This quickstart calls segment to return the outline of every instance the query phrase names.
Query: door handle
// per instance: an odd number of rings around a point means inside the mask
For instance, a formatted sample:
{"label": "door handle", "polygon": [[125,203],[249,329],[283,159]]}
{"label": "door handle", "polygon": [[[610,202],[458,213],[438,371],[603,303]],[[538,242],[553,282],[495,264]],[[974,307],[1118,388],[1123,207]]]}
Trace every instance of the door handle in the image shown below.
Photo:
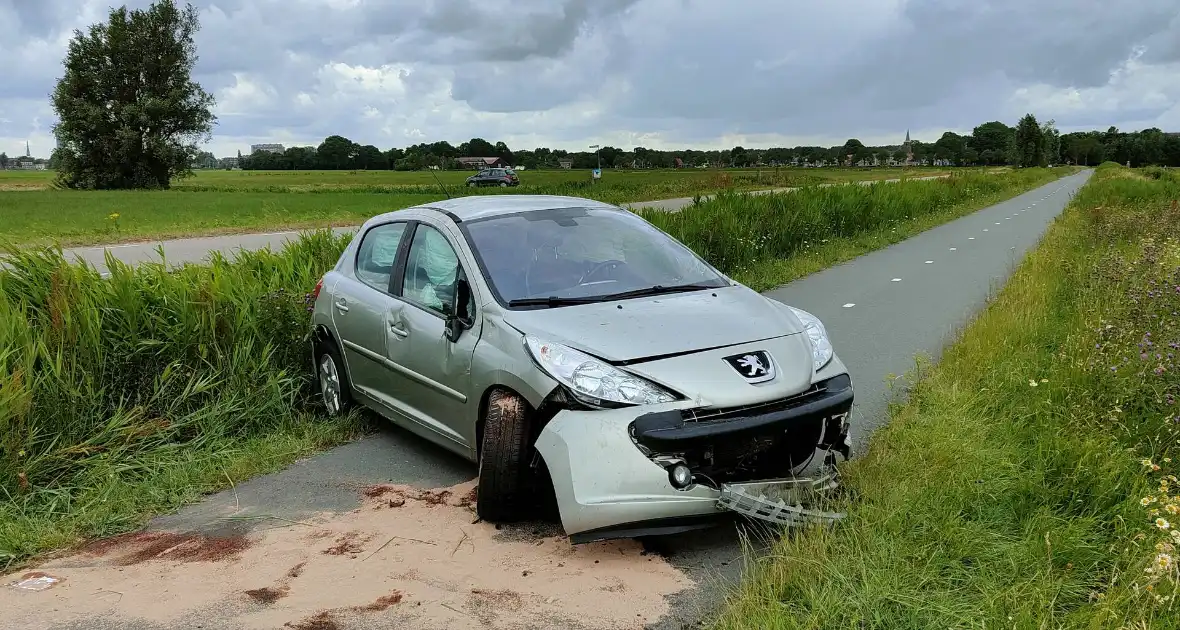
{"label": "door handle", "polygon": [[349,309],[345,300],[341,298],[337,300],[334,304],[336,309],[342,312],[347,312]]}
{"label": "door handle", "polygon": [[397,322],[390,321],[389,324],[390,333],[391,332],[399,337],[404,338],[408,336],[409,332],[399,326]]}

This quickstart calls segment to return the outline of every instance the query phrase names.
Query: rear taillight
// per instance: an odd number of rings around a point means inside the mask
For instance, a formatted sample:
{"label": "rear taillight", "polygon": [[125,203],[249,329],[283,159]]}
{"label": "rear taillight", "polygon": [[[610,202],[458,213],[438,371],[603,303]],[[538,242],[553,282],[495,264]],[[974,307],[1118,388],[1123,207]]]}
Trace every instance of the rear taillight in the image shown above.
{"label": "rear taillight", "polygon": [[319,296],[322,289],[323,283],[322,277],[317,283],[312,293],[312,299],[314,300],[318,299]]}

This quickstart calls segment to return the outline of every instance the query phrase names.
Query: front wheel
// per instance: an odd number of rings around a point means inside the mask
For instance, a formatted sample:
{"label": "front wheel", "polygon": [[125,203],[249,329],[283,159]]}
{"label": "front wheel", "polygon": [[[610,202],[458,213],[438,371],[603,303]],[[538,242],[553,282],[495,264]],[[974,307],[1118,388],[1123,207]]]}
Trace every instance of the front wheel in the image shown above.
{"label": "front wheel", "polygon": [[509,183],[505,182],[500,182],[500,187],[507,187]]}
{"label": "front wheel", "polygon": [[532,413],[527,402],[515,393],[505,390],[495,390],[490,394],[485,413],[479,467],[476,506],[477,515],[484,520],[492,522],[508,522],[524,517],[528,491],[528,463],[529,441]]}
{"label": "front wheel", "polygon": [[470,181],[466,183],[468,187],[476,187],[476,183],[472,181]]}
{"label": "front wheel", "polygon": [[316,363],[321,397],[326,410],[330,417],[336,417],[347,413],[354,405],[347,379],[343,362],[338,351],[334,345],[317,346]]}

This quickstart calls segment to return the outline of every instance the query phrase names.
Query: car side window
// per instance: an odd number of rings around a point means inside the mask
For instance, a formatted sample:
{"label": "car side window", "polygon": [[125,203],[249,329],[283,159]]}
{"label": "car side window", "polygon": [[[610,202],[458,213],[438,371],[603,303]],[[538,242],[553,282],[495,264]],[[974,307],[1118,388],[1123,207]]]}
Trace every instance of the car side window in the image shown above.
{"label": "car side window", "polygon": [[[452,311],[455,297],[457,280],[464,276],[457,254],[443,234],[431,226],[419,224],[411,242],[400,295],[405,299],[445,316]],[[473,312],[473,300],[467,304],[469,315]]]}
{"label": "car side window", "polygon": [[407,224],[402,222],[379,225],[371,229],[365,234],[359,247],[356,259],[356,276],[364,283],[383,292],[388,292],[393,268],[399,246]]}

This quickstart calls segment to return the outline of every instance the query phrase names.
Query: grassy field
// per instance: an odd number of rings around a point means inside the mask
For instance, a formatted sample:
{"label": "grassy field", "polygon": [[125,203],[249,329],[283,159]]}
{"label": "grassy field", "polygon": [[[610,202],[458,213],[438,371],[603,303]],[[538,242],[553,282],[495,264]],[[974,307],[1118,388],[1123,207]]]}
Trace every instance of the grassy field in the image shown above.
{"label": "grassy field", "polygon": [[849,510],[847,519],[832,529],[812,529],[786,538],[757,563],[716,624],[717,628],[1178,628],[1176,550],[1180,512],[1176,473],[1180,337],[1180,177],[1169,171],[1132,171],[1110,164],[1104,165],[996,298],[934,367],[923,367],[904,404],[893,408],[891,422],[874,436],[867,454],[845,467],[845,497],[832,506]]}
{"label": "grassy field", "polygon": [[[376,214],[444,198],[431,173],[382,171],[364,172],[329,171],[301,172],[202,171],[168,191],[112,191],[84,192],[47,189],[53,174],[45,172],[0,171],[0,240],[21,244],[85,245],[210,234],[330,227],[356,224]],[[573,195],[621,203],[703,195],[727,190],[734,191],[914,176],[946,175],[943,169],[766,169],[609,171],[599,183],[592,183],[586,171],[542,171],[521,173],[523,185],[512,189],[466,189],[460,185],[469,172],[438,172],[451,195],[520,193]]]}
{"label": "grassy field", "polygon": [[[130,530],[151,516],[253,475],[281,468],[300,456],[348,439],[364,429],[359,420],[328,424],[317,418],[307,348],[306,297],[320,275],[334,263],[348,238],[312,233],[282,252],[258,252],[167,273],[160,265],[115,266],[108,281],[47,251],[13,250],[9,271],[0,272],[0,373],[11,375],[0,386],[0,567],[85,538]],[[855,255],[857,248],[893,240],[927,222],[949,219],[1001,196],[1016,194],[1061,174],[1042,169],[991,176],[964,174],[951,179],[882,185],[812,188],[782,195],[721,197],[657,220],[690,246],[724,268],[769,282],[789,272]],[[752,250],[741,244],[753,233],[764,236]],[[802,234],[830,238],[816,249]],[[732,213],[750,216],[737,222],[718,219]],[[289,195],[311,199],[335,195]],[[245,199],[259,193],[234,193]]]}

